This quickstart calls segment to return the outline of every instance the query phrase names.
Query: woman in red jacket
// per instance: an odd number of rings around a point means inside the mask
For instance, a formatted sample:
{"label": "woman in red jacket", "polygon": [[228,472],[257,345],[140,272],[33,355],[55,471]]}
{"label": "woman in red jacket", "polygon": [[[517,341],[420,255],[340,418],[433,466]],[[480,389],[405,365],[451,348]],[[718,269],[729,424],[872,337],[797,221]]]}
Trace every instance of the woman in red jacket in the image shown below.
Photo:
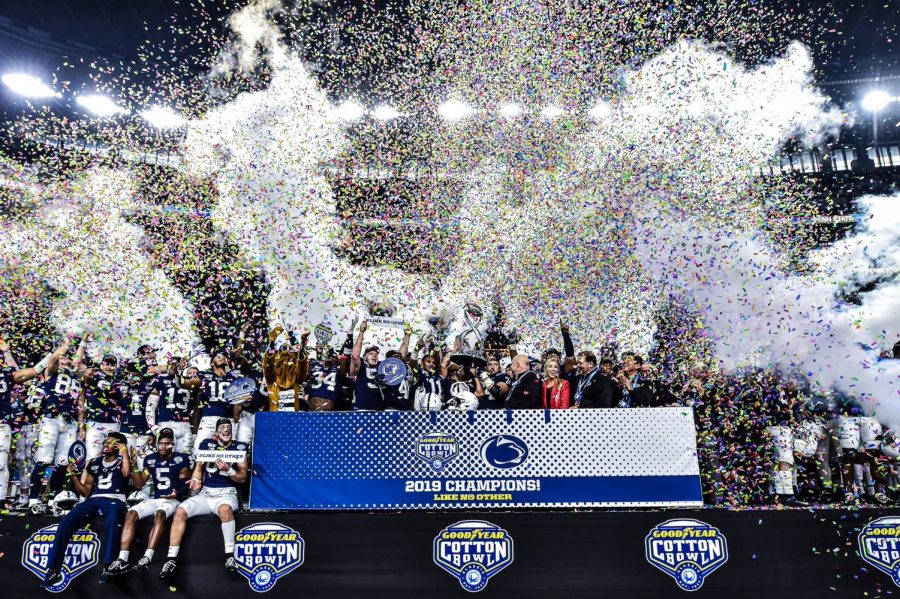
{"label": "woman in red jacket", "polygon": [[543,383],[542,406],[545,409],[566,409],[570,407],[570,387],[568,381],[564,380],[559,377],[560,369],[560,364],[557,358],[553,357],[545,362],[543,368],[544,379]]}

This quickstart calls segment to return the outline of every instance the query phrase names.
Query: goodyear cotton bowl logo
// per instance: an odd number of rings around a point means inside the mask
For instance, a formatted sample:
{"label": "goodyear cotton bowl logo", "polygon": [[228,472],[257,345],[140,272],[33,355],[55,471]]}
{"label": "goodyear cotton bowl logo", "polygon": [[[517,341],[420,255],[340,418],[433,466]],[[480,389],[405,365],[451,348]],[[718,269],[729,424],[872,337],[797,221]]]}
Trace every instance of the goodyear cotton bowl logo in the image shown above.
{"label": "goodyear cotton bowl logo", "polygon": [[707,576],[726,562],[728,557],[726,539],[718,529],[698,520],[688,519],[678,519],[664,522],[652,529],[645,539],[646,556],[649,562],[673,578],[683,590],[692,591],[699,589]]}
{"label": "goodyear cotton bowl logo", "polygon": [[258,592],[265,592],[271,589],[278,579],[288,574],[303,563],[305,542],[297,531],[276,523],[259,523],[244,528],[235,535],[234,557],[240,574],[247,578],[252,589]]}
{"label": "goodyear cotton bowl logo", "polygon": [[870,522],[863,528],[858,537],[860,555],[864,560],[890,576],[896,585],[900,586],[900,517],[884,517]]}
{"label": "goodyear cotton bowl logo", "polygon": [[[80,529],[74,534],[70,543],[67,548],[62,571],[62,581],[47,589],[53,592],[61,592],[70,584],[72,580],[97,564],[100,546],[99,538],[94,532],[87,529]],[[23,544],[22,565],[41,579],[46,575],[50,552],[56,537],[57,525],[52,525],[36,532]]]}
{"label": "goodyear cotton bowl logo", "polygon": [[477,592],[485,587],[489,579],[513,562],[513,540],[506,531],[491,523],[482,521],[460,521],[441,531],[434,540],[433,555],[434,562],[443,569],[458,578],[463,588],[471,592]]}
{"label": "goodyear cotton bowl logo", "polygon": [[439,472],[454,458],[459,454],[459,442],[455,435],[439,432],[433,432],[421,436],[416,443],[416,455],[430,466],[434,471]]}
{"label": "goodyear cotton bowl logo", "polygon": [[486,440],[482,445],[480,450],[480,454],[483,460],[488,464],[497,468],[504,469],[509,469],[514,468],[524,463],[528,456],[528,447],[522,439],[511,435],[497,435]]}

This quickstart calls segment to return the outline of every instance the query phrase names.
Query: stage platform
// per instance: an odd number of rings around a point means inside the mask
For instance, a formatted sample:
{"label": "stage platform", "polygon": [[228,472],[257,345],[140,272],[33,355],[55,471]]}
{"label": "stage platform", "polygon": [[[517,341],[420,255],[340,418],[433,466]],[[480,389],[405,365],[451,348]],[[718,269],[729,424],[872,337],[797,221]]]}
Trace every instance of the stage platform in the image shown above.
{"label": "stage platform", "polygon": [[[691,596],[723,598],[887,597],[900,595],[892,577],[859,557],[860,532],[872,521],[899,513],[893,509],[827,510],[797,509],[731,512],[722,510],[445,512],[380,512],[250,513],[237,515],[238,551],[248,568],[265,562],[271,565],[246,576],[225,573],[219,521],[208,516],[191,520],[181,552],[181,571],[171,588],[157,578],[167,547],[158,548],[151,573],[134,573],[99,584],[100,566],[91,563],[100,553],[102,522],[93,523],[99,539],[89,539],[72,555],[84,572],[73,578],[61,594],[78,597],[260,597],[250,584],[251,578],[270,597],[472,597],[460,581],[461,576],[482,597],[540,598],[609,597],[675,597],[687,594],[676,583],[676,569],[688,586],[697,582],[697,571],[703,580]],[[53,536],[39,531],[56,523],[57,518],[5,516],[0,519],[0,570],[4,597],[19,598],[38,594],[39,578],[22,564],[39,565]],[[870,543],[868,547],[884,549],[882,559],[898,558],[894,537]],[[132,552],[132,563],[142,555],[149,521],[145,519]],[[872,534],[890,537],[897,530],[883,526]],[[671,564],[671,576],[652,563]]]}

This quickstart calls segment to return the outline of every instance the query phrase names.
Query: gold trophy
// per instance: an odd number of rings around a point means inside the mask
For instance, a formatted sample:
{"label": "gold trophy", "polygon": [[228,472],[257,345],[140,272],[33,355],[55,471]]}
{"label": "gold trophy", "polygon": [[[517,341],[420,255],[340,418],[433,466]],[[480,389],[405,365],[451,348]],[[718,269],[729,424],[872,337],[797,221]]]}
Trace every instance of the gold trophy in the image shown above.
{"label": "gold trophy", "polygon": [[299,350],[294,349],[295,345],[288,343],[277,349],[276,342],[284,331],[283,327],[278,325],[269,334],[269,347],[263,356],[262,367],[269,398],[269,411],[299,411],[303,385],[306,379],[308,371],[308,360],[305,349],[308,333],[302,335]]}

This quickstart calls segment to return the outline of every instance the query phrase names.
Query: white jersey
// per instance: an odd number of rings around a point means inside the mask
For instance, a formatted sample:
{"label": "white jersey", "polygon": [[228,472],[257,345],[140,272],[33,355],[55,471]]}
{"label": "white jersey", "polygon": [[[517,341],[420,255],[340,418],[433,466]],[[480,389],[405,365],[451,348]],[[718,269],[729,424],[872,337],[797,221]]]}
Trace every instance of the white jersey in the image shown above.
{"label": "white jersey", "polygon": [[858,417],[847,416],[841,415],[836,419],[835,428],[836,441],[838,448],[855,450],[859,448],[860,444],[860,425]]}
{"label": "white jersey", "polygon": [[815,455],[820,442],[825,436],[825,424],[816,420],[808,420],[801,423],[794,427],[793,434],[793,443],[794,451],[798,454],[805,457],[811,457]]}
{"label": "white jersey", "polygon": [[883,429],[881,424],[876,417],[869,416],[859,418],[860,432],[860,447],[864,449],[875,449],[879,448],[881,444],[878,439],[883,433]]}

